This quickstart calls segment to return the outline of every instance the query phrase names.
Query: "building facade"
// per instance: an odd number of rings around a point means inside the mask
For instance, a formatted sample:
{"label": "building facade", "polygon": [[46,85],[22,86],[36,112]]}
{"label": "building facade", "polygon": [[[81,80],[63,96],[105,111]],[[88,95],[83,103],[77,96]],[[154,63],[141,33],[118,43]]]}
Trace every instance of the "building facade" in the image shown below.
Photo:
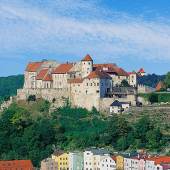
{"label": "building facade", "polygon": [[51,158],[48,158],[41,161],[41,166],[40,170],[58,170],[58,164],[55,160]]}
{"label": "building facade", "polygon": [[36,95],[37,98],[43,98],[50,101],[57,101],[59,106],[63,104],[62,100],[67,98],[70,102],[72,106],[77,107],[81,107],[86,108],[90,110],[94,107],[99,111],[102,107],[102,103],[103,99],[106,99],[108,104],[108,109],[112,102],[116,99],[121,100],[135,104],[135,97],[130,97],[130,95],[136,96],[136,93],[130,94],[127,93],[123,95],[120,90],[120,95],[113,92],[113,87],[120,86],[122,81],[125,80],[130,84],[132,88],[137,87],[136,74],[128,74],[126,71],[114,64],[94,64],[92,59],[90,55],[86,55],[81,61],[74,63],[68,63],[60,64],[54,61],[50,61],[32,62],[28,64],[24,74],[25,80],[23,89],[19,89],[17,92],[17,100],[23,100],[27,99],[29,95]]}
{"label": "building facade", "polygon": [[52,154],[52,158],[56,163],[57,161],[58,170],[69,170],[69,154],[68,153],[64,153],[59,151],[58,153],[58,151]]}
{"label": "building facade", "polygon": [[[103,167],[104,169],[108,164],[107,165],[105,161],[108,160],[106,159],[106,160],[104,159],[110,157],[109,156],[108,152],[104,149],[89,149],[91,150],[86,150],[84,153],[84,170],[99,170]],[[102,162],[103,160],[103,164],[101,164]],[[102,166],[103,165],[105,166]]]}
{"label": "building facade", "polygon": [[116,164],[115,160],[111,157],[110,156],[106,156],[101,160],[100,165],[100,170],[116,170]]}
{"label": "building facade", "polygon": [[81,152],[70,152],[69,155],[69,170],[83,170],[84,162],[83,153]]}

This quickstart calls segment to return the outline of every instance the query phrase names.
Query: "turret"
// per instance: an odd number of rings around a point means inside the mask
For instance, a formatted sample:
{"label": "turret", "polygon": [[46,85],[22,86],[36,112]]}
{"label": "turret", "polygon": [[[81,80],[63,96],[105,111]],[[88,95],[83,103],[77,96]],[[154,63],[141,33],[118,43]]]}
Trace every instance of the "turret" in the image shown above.
{"label": "turret", "polygon": [[81,61],[81,64],[82,68],[81,66],[82,70],[81,68],[82,74],[82,76],[83,78],[88,76],[93,70],[93,61],[90,55],[87,54]]}

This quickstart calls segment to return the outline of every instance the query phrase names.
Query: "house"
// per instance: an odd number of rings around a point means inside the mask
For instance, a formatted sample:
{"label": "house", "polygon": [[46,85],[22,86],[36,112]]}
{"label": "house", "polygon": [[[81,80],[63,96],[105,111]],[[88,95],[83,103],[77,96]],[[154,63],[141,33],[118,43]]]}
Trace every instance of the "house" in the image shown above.
{"label": "house", "polygon": [[144,76],[146,72],[145,72],[143,68],[139,69],[138,73],[137,71],[138,75],[139,76]]}
{"label": "house", "polygon": [[101,167],[101,162],[105,157],[109,155],[107,150],[103,149],[91,148],[93,149],[86,150],[84,153],[84,170],[99,170]]}
{"label": "house", "polygon": [[147,159],[146,160],[146,170],[163,170],[169,167],[167,166],[170,165],[170,156],[154,156],[156,157],[151,157]]}
{"label": "house", "polygon": [[26,170],[34,170],[34,168],[32,164],[31,160],[13,160],[9,161],[0,161],[0,170],[14,170],[18,169],[19,170],[19,169]]}
{"label": "house", "polygon": [[41,166],[40,170],[58,170],[58,163],[53,159],[51,158],[47,158],[41,161]]}
{"label": "house", "polygon": [[124,157],[122,155],[118,155],[117,157],[116,155],[116,169],[119,170],[124,170]]}
{"label": "house", "polygon": [[52,154],[52,159],[56,161],[54,162],[57,162],[58,166],[58,170],[69,170],[69,154],[67,153],[62,152],[64,151],[57,151]]}
{"label": "house", "polygon": [[115,100],[110,106],[110,114],[116,113],[117,114],[122,113],[124,111],[129,109],[130,105],[128,102],[120,102],[117,100]]}
{"label": "house", "polygon": [[109,156],[106,156],[101,160],[100,165],[100,170],[116,170],[116,162],[115,157],[112,157],[108,155]]}
{"label": "house", "polygon": [[143,158],[137,157],[131,157],[133,158],[130,157],[128,158],[124,158],[124,170],[145,170],[145,160]]}
{"label": "house", "polygon": [[69,155],[69,170],[83,170],[84,162],[83,153],[81,152],[70,152]]}

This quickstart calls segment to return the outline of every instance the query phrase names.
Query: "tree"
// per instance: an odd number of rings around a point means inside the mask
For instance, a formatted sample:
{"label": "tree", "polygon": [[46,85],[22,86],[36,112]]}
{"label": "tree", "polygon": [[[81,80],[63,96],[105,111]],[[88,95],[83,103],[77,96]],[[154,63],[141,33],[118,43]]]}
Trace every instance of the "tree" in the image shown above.
{"label": "tree", "polygon": [[36,101],[36,96],[34,95],[29,95],[29,96],[27,100],[28,102],[32,101]]}
{"label": "tree", "polygon": [[149,97],[149,101],[152,103],[158,103],[158,94],[154,93],[151,93]]}
{"label": "tree", "polygon": [[164,81],[166,86],[166,88],[170,88],[170,72],[168,72],[166,76]]}
{"label": "tree", "polygon": [[121,85],[121,87],[130,87],[130,86],[127,80],[122,80]]}

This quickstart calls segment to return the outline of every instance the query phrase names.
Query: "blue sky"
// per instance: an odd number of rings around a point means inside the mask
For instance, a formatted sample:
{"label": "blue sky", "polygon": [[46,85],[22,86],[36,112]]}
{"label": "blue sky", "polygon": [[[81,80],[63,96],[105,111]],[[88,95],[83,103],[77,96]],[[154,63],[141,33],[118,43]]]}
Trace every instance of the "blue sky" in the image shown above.
{"label": "blue sky", "polygon": [[138,70],[141,66],[149,73],[166,74],[170,69],[170,0],[35,0],[0,0],[0,76],[19,74],[23,73],[26,64],[30,61],[35,61],[43,59],[53,59],[60,62],[81,60],[82,57],[88,53],[93,57],[96,63],[116,63],[127,71]]}

